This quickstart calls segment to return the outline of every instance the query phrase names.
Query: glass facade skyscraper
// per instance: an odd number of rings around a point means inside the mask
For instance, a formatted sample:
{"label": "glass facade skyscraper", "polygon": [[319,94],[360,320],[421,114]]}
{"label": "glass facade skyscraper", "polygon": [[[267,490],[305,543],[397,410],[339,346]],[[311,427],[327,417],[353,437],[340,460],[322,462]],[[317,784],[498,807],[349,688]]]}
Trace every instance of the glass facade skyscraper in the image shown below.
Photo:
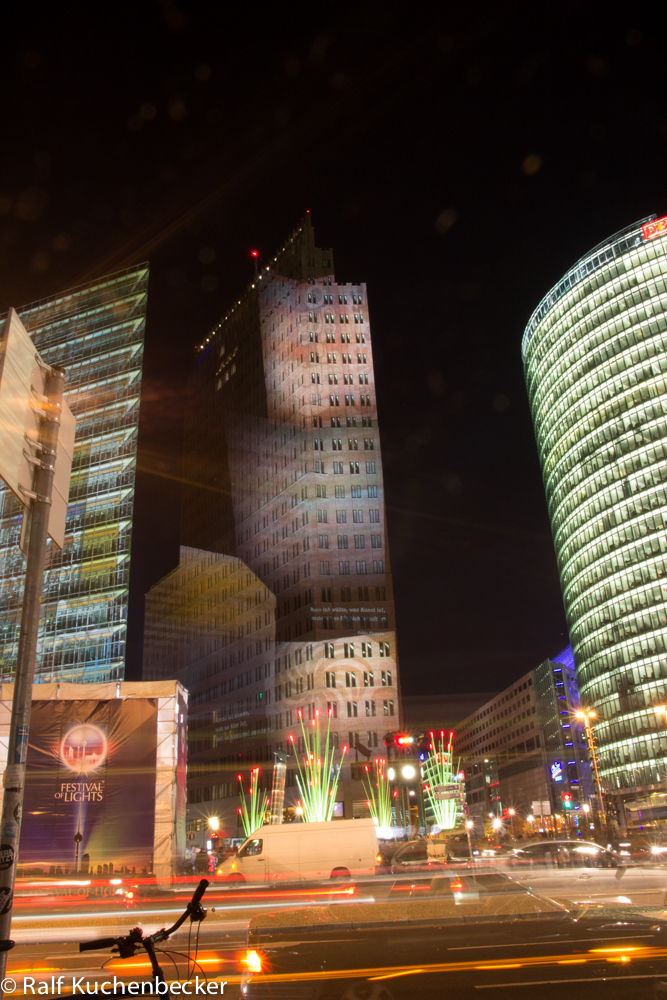
{"label": "glass facade skyscraper", "polygon": [[664,786],[667,767],[667,730],[654,706],[665,703],[667,689],[667,222],[652,216],[615,234],[582,258],[542,300],[527,325],[521,349],[582,702],[597,711],[597,737],[603,783],[620,797],[647,794]]}
{"label": "glass facade skyscraper", "polygon": [[[141,265],[17,309],[25,327],[46,363],[63,365],[67,372],[65,395],[77,422],[64,548],[62,552],[49,541],[36,669],[36,681],[98,682],[124,678],[124,670],[137,439],[148,278],[148,265]],[[17,653],[25,562],[18,546],[23,508],[10,491],[0,485],[0,680],[12,680]]]}

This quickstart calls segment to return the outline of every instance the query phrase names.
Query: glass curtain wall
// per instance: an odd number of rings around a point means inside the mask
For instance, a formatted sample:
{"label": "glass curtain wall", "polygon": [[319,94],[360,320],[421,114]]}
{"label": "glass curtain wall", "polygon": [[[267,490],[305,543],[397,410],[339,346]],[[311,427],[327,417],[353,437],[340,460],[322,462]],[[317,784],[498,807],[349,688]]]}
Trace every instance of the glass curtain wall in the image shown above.
{"label": "glass curtain wall", "polygon": [[582,702],[598,712],[596,730],[602,775],[609,789],[640,789],[661,782],[667,765],[667,736],[664,719],[653,708],[665,702],[667,687],[667,240],[664,228],[652,216],[613,236],[588,254],[544,297],[527,326],[522,345],[525,371]]}
{"label": "glass curtain wall", "polygon": [[[45,362],[63,365],[67,370],[66,397],[77,422],[64,551],[49,543],[36,669],[36,681],[99,682],[123,678],[124,672],[137,437],[149,266],[143,264],[16,310]],[[0,681],[12,680],[18,644],[25,561],[19,549],[22,507],[10,491],[0,485]]]}

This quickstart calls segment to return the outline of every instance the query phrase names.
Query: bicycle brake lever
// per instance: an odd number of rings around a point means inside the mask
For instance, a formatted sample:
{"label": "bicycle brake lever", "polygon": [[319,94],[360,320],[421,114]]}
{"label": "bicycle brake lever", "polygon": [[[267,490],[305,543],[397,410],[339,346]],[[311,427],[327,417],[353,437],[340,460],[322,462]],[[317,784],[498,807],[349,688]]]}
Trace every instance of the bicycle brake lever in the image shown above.
{"label": "bicycle brake lever", "polygon": [[203,921],[206,917],[207,910],[202,907],[199,902],[195,907],[190,910],[190,916],[191,922],[198,922]]}

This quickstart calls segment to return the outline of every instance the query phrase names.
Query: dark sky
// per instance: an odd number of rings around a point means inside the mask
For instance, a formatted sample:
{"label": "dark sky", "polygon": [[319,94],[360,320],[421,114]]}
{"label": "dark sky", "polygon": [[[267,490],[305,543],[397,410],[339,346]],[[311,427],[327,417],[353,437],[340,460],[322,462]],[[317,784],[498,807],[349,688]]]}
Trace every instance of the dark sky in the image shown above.
{"label": "dark sky", "polygon": [[543,294],[581,254],[614,231],[651,212],[666,214],[667,116],[663,22],[643,3],[343,4],[250,4],[177,0],[45,4],[23,2],[3,7],[2,118],[0,173],[0,306],[19,305],[148,258],[151,270],[133,562],[129,677],[138,675],[142,594],[177,562],[182,395],[195,345],[253,273],[247,253],[255,246],[268,257],[309,208],[320,245],[335,248],[337,279],[368,282],[404,693],[497,690],[567,644],[566,626],[521,368],[520,341],[525,323]]}

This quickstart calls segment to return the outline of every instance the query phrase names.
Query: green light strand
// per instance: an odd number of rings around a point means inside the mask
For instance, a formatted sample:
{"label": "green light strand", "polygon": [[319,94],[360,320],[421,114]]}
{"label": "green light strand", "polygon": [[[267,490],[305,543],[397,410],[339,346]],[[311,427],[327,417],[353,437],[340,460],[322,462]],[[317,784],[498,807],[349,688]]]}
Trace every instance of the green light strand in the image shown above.
{"label": "green light strand", "polygon": [[[301,795],[304,822],[326,822],[331,820],[342,764],[347,749],[344,745],[339,766],[334,768],[335,749],[330,733],[331,711],[328,715],[326,733],[322,736],[319,711],[315,711],[315,717],[307,728],[304,723],[303,714],[300,709],[298,713],[305,747],[303,766],[295,750],[298,772],[295,779]],[[294,744],[294,738],[290,735],[290,741]]]}
{"label": "green light strand", "polygon": [[458,771],[454,772],[452,764],[452,732],[446,745],[444,732],[441,732],[438,741],[430,732],[431,742],[429,754],[422,766],[422,775],[424,783],[424,797],[426,806],[433,819],[433,823],[444,830],[453,829],[456,825],[461,803],[455,799],[440,801],[435,800],[433,789],[437,786],[452,784]]}
{"label": "green light strand", "polygon": [[375,779],[373,783],[369,765],[364,765],[364,775],[362,782],[368,798],[368,803],[371,816],[375,821],[377,826],[383,828],[390,828],[392,824],[391,789],[385,773],[386,760],[377,758],[374,762],[375,766]]}
{"label": "green light strand", "polygon": [[268,803],[262,799],[261,791],[258,786],[260,767],[251,770],[250,786],[247,799],[244,790],[242,776],[237,776],[240,784],[239,795],[242,804],[238,811],[240,815],[245,836],[248,837],[263,825],[264,817]]}

